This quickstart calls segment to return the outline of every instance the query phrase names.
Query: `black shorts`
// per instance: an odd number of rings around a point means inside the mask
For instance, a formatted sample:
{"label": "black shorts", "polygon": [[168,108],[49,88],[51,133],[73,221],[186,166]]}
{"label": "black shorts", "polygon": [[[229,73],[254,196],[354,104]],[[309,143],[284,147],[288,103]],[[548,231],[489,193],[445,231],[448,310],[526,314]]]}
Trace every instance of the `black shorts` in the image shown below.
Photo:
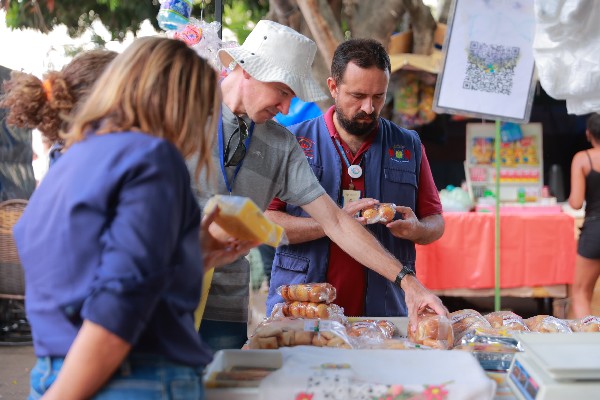
{"label": "black shorts", "polygon": [[584,220],[584,224],[581,228],[581,232],[578,243],[577,253],[581,256],[590,259],[600,259],[600,218],[593,218]]}

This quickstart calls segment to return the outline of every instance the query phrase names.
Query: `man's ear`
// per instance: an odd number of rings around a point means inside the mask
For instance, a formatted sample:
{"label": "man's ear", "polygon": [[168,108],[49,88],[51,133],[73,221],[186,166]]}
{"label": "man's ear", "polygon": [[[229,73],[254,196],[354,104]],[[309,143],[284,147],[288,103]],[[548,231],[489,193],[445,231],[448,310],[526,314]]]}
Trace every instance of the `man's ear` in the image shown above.
{"label": "man's ear", "polygon": [[337,82],[331,77],[330,76],[327,80],[327,84],[330,91],[331,96],[335,99],[337,97],[338,89]]}
{"label": "man's ear", "polygon": [[246,71],[246,70],[242,69],[242,71],[244,79],[249,79],[253,77]]}

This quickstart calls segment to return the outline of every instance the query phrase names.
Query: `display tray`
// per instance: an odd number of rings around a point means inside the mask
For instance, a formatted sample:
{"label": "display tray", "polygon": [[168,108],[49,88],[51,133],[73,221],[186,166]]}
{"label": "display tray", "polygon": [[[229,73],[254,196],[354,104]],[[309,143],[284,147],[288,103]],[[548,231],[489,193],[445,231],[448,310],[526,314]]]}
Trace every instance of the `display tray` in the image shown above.
{"label": "display tray", "polygon": [[212,363],[209,364],[204,374],[205,396],[205,400],[252,400],[258,398],[258,392],[257,387],[259,386],[261,379],[241,379],[237,376],[223,376],[223,373],[231,373],[235,374],[258,370],[267,371],[274,371],[282,367],[283,361],[282,354],[276,350],[222,350],[216,352]]}
{"label": "display tray", "polygon": [[518,339],[527,355],[531,357],[538,365],[544,366],[545,371],[555,380],[583,380],[600,379],[600,334],[580,332],[578,333],[557,333],[547,334],[525,333],[515,333],[514,338]]}

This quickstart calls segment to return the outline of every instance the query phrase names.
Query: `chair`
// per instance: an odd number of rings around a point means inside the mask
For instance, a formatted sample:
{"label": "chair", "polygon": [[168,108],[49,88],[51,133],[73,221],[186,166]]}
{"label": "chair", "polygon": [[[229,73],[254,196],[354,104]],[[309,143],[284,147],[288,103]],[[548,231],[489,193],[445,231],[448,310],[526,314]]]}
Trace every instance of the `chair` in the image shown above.
{"label": "chair", "polygon": [[0,203],[0,345],[27,345],[31,343],[31,331],[25,315],[24,301],[25,295],[24,272],[16,248],[12,232],[13,227],[20,217],[28,202],[20,199],[4,201]]}
{"label": "chair", "polygon": [[15,199],[5,201],[0,203],[0,298],[9,299],[24,299],[24,274],[17,252],[12,232],[13,227],[23,212],[27,204],[26,200]]}

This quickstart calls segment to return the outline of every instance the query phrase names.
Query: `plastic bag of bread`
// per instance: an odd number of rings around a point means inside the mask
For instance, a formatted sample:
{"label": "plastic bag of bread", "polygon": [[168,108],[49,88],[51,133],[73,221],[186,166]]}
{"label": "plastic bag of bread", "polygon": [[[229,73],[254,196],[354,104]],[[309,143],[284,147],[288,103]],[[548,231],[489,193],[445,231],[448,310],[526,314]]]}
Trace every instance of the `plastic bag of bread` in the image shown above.
{"label": "plastic bag of bread", "polygon": [[280,303],[275,304],[269,318],[274,320],[289,317],[311,319],[335,320],[341,323],[346,323],[346,318],[343,313],[343,308],[342,308],[335,304],[317,303],[311,302],[294,301],[290,302]]}
{"label": "plastic bag of bread", "polygon": [[393,338],[391,339],[386,339],[380,342],[376,343],[369,347],[371,349],[399,350],[409,350],[422,349],[424,350],[431,349],[430,347],[418,344],[412,342],[406,338]]}
{"label": "plastic bag of bread", "polygon": [[493,328],[505,328],[509,330],[518,331],[529,331],[529,329],[525,323],[522,317],[510,311],[497,311],[484,315],[484,318],[490,323]]}
{"label": "plastic bag of bread", "polygon": [[547,333],[571,333],[572,331],[567,322],[552,316],[546,315],[538,315],[524,320],[526,324],[530,331],[534,332]]}
{"label": "plastic bag of bread", "polygon": [[452,325],[454,335],[455,345],[460,344],[461,339],[467,332],[472,331],[477,328],[491,328],[490,324],[478,311],[471,309],[463,309],[450,313],[450,318]]}
{"label": "plastic bag of bread", "polygon": [[590,315],[580,319],[567,321],[569,326],[573,332],[600,332],[600,317]]}
{"label": "plastic bag of bread", "polygon": [[351,322],[347,328],[348,335],[352,337],[371,336],[378,336],[384,339],[391,339],[397,331],[396,326],[392,322],[385,320],[372,320],[367,319],[358,321]]}
{"label": "plastic bag of bread", "polygon": [[395,204],[393,203],[381,203],[373,206],[362,211],[362,217],[365,218],[367,224],[373,224],[378,222],[385,223],[391,222],[394,218],[396,213]]}
{"label": "plastic bag of bread", "polygon": [[452,326],[450,319],[445,316],[435,314],[431,309],[427,309],[420,313],[419,312],[416,330],[411,329],[409,324],[408,335],[408,339],[414,343],[420,344],[437,349],[449,349],[453,347],[454,342],[454,338]]}
{"label": "plastic bag of bread", "polygon": [[257,205],[248,197],[216,195],[209,199],[204,209],[205,214],[211,213],[213,209],[218,206],[220,210],[219,214],[215,217],[215,223],[234,238],[262,243],[275,247],[289,243],[283,228],[267,219]]}
{"label": "plastic bag of bread", "polygon": [[249,339],[246,347],[250,349],[277,349],[281,347],[287,347],[303,345],[352,349],[344,325],[336,321],[310,320],[286,318],[287,319],[277,320],[265,321],[258,326],[253,334]]}
{"label": "plastic bag of bread", "polygon": [[336,291],[335,287],[328,283],[304,283],[306,284],[287,285],[283,285],[277,288],[277,292],[286,302],[297,301],[320,303],[332,303],[336,297]]}

